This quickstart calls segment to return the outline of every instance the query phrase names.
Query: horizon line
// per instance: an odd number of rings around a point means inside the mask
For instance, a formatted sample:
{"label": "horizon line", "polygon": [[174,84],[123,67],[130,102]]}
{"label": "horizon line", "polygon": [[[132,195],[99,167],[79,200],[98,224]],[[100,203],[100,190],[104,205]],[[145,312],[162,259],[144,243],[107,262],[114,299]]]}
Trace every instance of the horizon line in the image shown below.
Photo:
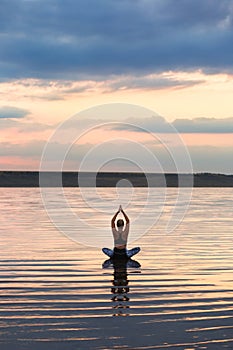
{"label": "horizon line", "polygon": [[164,175],[162,174],[169,175],[176,175],[180,174],[185,175],[216,175],[233,176],[233,173],[225,174],[227,173],[215,172],[205,171],[188,173],[182,172],[156,172],[158,173],[152,172],[147,172],[127,171],[98,171],[100,172],[92,171],[88,171],[68,170],[60,170],[62,171],[54,170],[42,170],[44,171],[36,170],[0,170],[0,174],[3,173],[18,173],[22,172],[27,173],[58,173],[62,172],[63,173],[74,173],[95,174],[137,174],[160,175]]}

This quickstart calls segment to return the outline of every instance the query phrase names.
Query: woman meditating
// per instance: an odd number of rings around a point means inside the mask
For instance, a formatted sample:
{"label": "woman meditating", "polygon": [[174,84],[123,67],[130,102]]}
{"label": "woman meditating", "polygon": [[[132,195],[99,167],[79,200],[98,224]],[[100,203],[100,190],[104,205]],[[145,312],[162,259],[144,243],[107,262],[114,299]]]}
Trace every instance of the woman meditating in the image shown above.
{"label": "woman meditating", "polygon": [[[111,221],[112,235],[113,233],[114,243],[114,250],[113,250],[106,248],[101,249],[104,253],[110,257],[116,256],[125,256],[129,258],[131,257],[140,251],[139,247],[134,248],[130,250],[127,250],[127,243],[129,231],[130,221],[128,217],[124,211],[120,205],[119,209],[113,217]],[[121,219],[116,220],[119,213],[122,213],[125,220]]]}

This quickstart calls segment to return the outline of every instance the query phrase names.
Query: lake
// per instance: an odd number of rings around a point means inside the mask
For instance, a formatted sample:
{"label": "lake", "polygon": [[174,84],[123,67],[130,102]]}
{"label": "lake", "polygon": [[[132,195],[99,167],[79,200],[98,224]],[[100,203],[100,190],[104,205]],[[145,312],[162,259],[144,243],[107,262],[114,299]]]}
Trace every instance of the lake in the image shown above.
{"label": "lake", "polygon": [[[74,226],[63,210],[59,196],[49,199],[58,220],[65,234],[58,230],[44,209],[39,188],[0,188],[0,249],[0,346],[1,350],[30,349],[141,349],[233,349],[233,188],[197,188],[193,189],[191,202],[183,219],[176,228],[169,233],[166,229],[176,198],[177,188],[167,188],[165,197],[159,189],[151,196],[149,206],[139,221],[135,219],[145,206],[146,188],[136,188],[136,194],[128,204],[127,212],[132,220],[129,247],[140,246],[142,251],[133,258],[142,266],[127,266],[126,264],[102,266],[107,257],[100,251],[103,245],[112,248],[110,221],[117,203],[114,202],[115,190],[111,188],[98,188],[99,195],[106,202],[102,207],[88,189],[88,205],[85,205],[78,188],[66,188],[65,192],[67,200],[74,216],[79,215],[82,221],[88,223],[85,229],[80,225]],[[146,224],[154,221],[153,225],[143,234]],[[123,205],[127,206],[127,200]]]}

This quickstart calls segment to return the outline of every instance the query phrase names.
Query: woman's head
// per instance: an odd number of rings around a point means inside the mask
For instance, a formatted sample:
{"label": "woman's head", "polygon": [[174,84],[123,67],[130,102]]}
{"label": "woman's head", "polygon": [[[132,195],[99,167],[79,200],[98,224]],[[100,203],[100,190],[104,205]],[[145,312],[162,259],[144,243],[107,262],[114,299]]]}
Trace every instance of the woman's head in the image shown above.
{"label": "woman's head", "polygon": [[117,222],[117,227],[119,228],[123,228],[124,224],[124,221],[122,219],[118,219]]}

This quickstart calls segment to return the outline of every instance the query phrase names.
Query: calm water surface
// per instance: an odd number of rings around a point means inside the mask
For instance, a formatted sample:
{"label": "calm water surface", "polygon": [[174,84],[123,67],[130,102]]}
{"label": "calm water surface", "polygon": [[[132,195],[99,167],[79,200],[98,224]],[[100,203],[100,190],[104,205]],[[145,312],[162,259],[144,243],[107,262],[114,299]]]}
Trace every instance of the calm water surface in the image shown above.
{"label": "calm water surface", "polygon": [[[5,188],[0,190],[0,333],[0,349],[113,349],[233,349],[233,227],[232,223],[233,205],[233,189],[194,189],[191,203],[184,219],[176,230],[168,234],[164,229],[175,200],[176,189],[168,189],[165,206],[159,221],[143,236],[129,246],[139,245],[142,251],[134,258],[141,264],[140,268],[135,267],[119,266],[103,268],[102,265],[106,258],[98,247],[87,247],[69,239],[55,228],[44,210],[39,189],[15,189]],[[83,215],[99,225],[103,225],[103,231],[111,233],[108,227],[111,216],[96,214],[90,207],[83,208],[78,189],[64,189],[73,204],[74,213],[78,209]],[[114,195],[113,189],[98,189],[103,197]],[[142,204],[139,200],[132,209],[128,209],[129,215],[139,209]],[[144,196],[146,189],[138,188],[139,197]],[[82,234],[93,234],[93,230]]]}

